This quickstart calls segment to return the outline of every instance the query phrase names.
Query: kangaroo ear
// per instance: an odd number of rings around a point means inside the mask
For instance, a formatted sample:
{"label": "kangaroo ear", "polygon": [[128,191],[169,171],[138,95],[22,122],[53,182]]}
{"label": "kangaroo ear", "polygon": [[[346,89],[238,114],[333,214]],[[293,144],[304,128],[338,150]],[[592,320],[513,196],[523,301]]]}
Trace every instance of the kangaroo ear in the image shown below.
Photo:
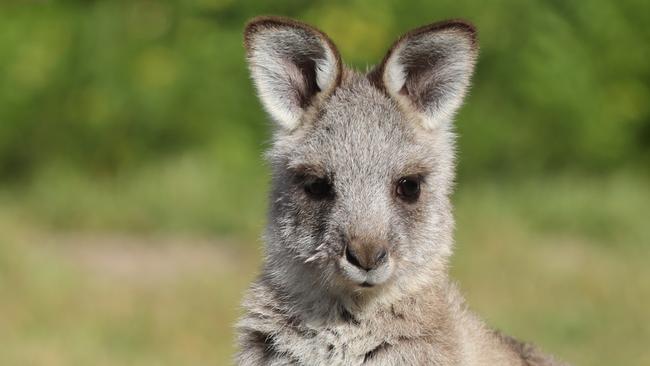
{"label": "kangaroo ear", "polygon": [[283,128],[291,130],[298,126],[307,108],[331,93],[340,83],[342,66],[338,51],[332,42],[324,33],[301,22],[281,17],[258,17],[250,21],[245,28],[244,40],[250,72],[260,98],[265,108],[274,120]]}
{"label": "kangaroo ear", "polygon": [[434,128],[451,119],[461,104],[470,82],[478,52],[475,26],[463,21],[453,20],[433,24],[418,28],[404,35],[394,43],[381,63],[370,73],[369,78],[408,110],[414,111],[420,116],[425,128]]}

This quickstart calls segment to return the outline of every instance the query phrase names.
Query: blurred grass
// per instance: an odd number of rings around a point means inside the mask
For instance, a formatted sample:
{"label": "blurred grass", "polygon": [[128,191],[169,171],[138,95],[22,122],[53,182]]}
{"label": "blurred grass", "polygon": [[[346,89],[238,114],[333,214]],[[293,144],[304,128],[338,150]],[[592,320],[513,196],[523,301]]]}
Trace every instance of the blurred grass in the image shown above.
{"label": "blurred grass", "polygon": [[241,157],[257,163],[222,166],[217,162],[214,151],[197,154],[186,154],[149,164],[139,169],[100,179],[88,176],[65,165],[55,165],[43,170],[30,184],[9,187],[0,192],[0,204],[27,221],[38,221],[55,230],[98,231],[117,230],[140,233],[163,232],[178,232],[229,235],[238,235],[249,239],[261,230],[265,211],[266,189],[267,179],[258,176],[263,169],[260,157]]}
{"label": "blurred grass", "polygon": [[624,175],[605,180],[563,178],[513,185],[482,185],[460,192],[457,198],[458,233],[454,272],[468,296],[469,303],[493,325],[527,340],[532,340],[576,365],[644,365],[650,362],[650,353],[645,345],[650,337],[650,315],[646,306],[650,300],[650,229],[645,212],[650,202],[650,190],[647,179],[634,179]]}
{"label": "blurred grass", "polygon": [[[241,294],[254,275],[261,256],[252,232],[248,243],[225,240],[206,231],[189,237],[152,230],[119,235],[120,220],[129,221],[126,217],[81,218],[79,228],[89,225],[84,234],[47,225],[48,220],[26,219],[25,210],[18,216],[9,205],[0,208],[0,363],[4,365],[180,365],[229,364],[234,351],[232,326],[236,318]],[[604,180],[570,177],[523,182],[466,184],[455,197],[457,219],[457,251],[452,268],[471,305],[494,326],[524,339],[531,340],[577,365],[646,365],[650,360],[646,345],[650,335],[650,315],[646,306],[650,301],[650,241],[650,230],[644,212],[650,204],[649,179],[623,174]],[[175,200],[158,202],[158,206],[144,208],[166,212],[169,220],[180,220],[178,227],[194,230]],[[138,206],[137,195],[112,196],[115,206]],[[263,220],[260,208],[252,221]],[[96,227],[96,223],[107,219],[110,225]],[[74,199],[67,203],[73,207],[77,204]]]}
{"label": "blurred grass", "polygon": [[241,290],[252,278],[257,256],[222,240],[208,240],[193,238],[136,238],[112,234],[57,237],[51,233],[3,227],[0,245],[0,362],[4,365],[182,365],[228,364],[233,352],[232,325],[236,315]]}

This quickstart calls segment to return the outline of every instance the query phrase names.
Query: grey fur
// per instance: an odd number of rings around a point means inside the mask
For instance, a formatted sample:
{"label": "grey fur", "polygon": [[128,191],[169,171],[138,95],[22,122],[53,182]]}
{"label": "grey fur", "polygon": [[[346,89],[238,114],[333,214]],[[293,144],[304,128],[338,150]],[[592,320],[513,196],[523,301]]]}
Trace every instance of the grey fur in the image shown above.
{"label": "grey fur", "polygon": [[[367,75],[344,68],[334,44],[321,32],[293,20],[266,17],[253,20],[245,30],[249,64],[261,98],[277,123],[273,143],[267,154],[273,173],[269,222],[265,234],[265,260],[261,275],[251,286],[244,300],[245,314],[238,324],[239,346],[238,365],[561,365],[533,348],[493,331],[467,309],[464,300],[448,275],[448,263],[452,250],[453,219],[450,198],[453,189],[455,139],[451,119],[467,90],[477,52],[474,28],[466,22],[452,21],[419,28],[398,40],[382,63]],[[375,268],[366,272],[345,258],[346,245],[381,243],[389,248],[389,257]],[[417,202],[407,202],[396,195],[396,182],[407,175],[421,178],[421,193]],[[325,199],[316,199],[305,192],[306,181],[319,178],[331,183],[332,190]],[[290,119],[271,111],[291,105]],[[306,95],[304,85],[319,85]],[[295,102],[308,94],[309,103]],[[317,79],[329,81],[323,89]],[[287,75],[276,74],[282,69],[289,70]],[[268,89],[280,93],[269,97]],[[326,48],[329,60],[323,60]]]}

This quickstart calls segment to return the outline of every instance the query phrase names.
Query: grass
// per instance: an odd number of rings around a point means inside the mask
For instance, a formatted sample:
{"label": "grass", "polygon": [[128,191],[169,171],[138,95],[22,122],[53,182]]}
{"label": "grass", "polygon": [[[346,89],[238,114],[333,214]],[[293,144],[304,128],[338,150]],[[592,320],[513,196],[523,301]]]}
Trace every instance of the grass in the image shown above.
{"label": "grass", "polygon": [[[0,206],[0,365],[182,365],[229,364],[234,351],[232,326],[237,316],[240,295],[257,270],[260,256],[255,237],[262,221],[264,200],[258,197],[240,198],[240,206],[251,212],[248,221],[230,232],[227,239],[207,221],[191,224],[192,219],[227,213],[226,208],[202,208],[218,201],[204,196],[210,187],[170,184],[175,178],[162,167],[128,183],[126,179],[110,189],[80,180],[76,185],[67,185],[72,178],[56,178],[53,187],[63,187],[65,200],[50,197],[37,187],[21,191],[22,196],[1,195],[4,205]],[[646,307],[650,300],[650,231],[645,213],[650,204],[647,179],[627,174],[599,180],[583,178],[550,178],[540,181],[501,184],[497,182],[465,183],[455,197],[457,222],[457,249],[452,269],[473,308],[492,325],[518,337],[538,343],[547,350],[576,365],[650,365],[647,341],[650,337],[650,315]],[[129,225],[130,218],[151,216],[145,229]],[[191,180],[206,178],[201,169],[189,167],[182,174],[194,171]],[[51,219],[58,209],[70,216],[62,222]],[[161,187],[146,191],[147,175]],[[173,186],[181,199],[169,199],[165,192]],[[111,209],[99,206],[100,214],[88,209],[99,203],[113,205]],[[175,225],[155,227],[156,218]],[[48,212],[38,211],[39,199]],[[131,208],[117,216],[120,207]],[[234,220],[233,216],[214,220]],[[101,198],[102,191],[111,198]]]}
{"label": "grass", "polygon": [[650,301],[650,269],[647,265],[650,254],[650,230],[645,212],[650,200],[647,182],[623,177],[615,177],[604,181],[561,179],[510,186],[483,186],[463,192],[457,198],[458,233],[454,272],[466,293],[471,306],[488,319],[491,324],[521,338],[533,341],[577,365],[644,365],[650,363],[650,355],[645,345],[650,337],[650,315],[645,308]]}
{"label": "grass", "polygon": [[92,178],[82,174],[78,170],[62,164],[53,164],[32,179],[32,183],[8,189],[4,193],[0,188],[0,207],[25,221],[41,223],[54,231],[111,231],[118,230],[143,234],[166,232],[211,235],[215,234],[244,236],[247,241],[254,241],[263,226],[266,198],[264,171],[259,157],[246,150],[239,151],[241,161],[225,163],[220,158],[223,148],[212,150],[208,149],[142,165],[113,176],[100,176]]}
{"label": "grass", "polygon": [[256,255],[240,250],[236,244],[195,238],[149,238],[108,235],[54,236],[47,233],[15,232],[13,239],[3,237],[0,251],[0,365],[185,365],[228,364],[232,353],[232,324],[237,315],[237,303],[241,291],[251,279],[256,267]]}

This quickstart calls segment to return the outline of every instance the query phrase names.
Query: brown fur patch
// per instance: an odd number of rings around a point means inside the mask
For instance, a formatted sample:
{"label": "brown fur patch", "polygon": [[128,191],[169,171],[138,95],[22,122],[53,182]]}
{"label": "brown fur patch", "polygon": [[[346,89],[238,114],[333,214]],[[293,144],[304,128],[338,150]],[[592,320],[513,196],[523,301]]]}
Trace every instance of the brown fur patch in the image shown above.
{"label": "brown fur patch", "polygon": [[526,366],[560,366],[562,365],[550,357],[541,353],[539,349],[532,344],[519,341],[512,337],[496,331],[496,335],[511,349],[518,355],[519,355]]}

